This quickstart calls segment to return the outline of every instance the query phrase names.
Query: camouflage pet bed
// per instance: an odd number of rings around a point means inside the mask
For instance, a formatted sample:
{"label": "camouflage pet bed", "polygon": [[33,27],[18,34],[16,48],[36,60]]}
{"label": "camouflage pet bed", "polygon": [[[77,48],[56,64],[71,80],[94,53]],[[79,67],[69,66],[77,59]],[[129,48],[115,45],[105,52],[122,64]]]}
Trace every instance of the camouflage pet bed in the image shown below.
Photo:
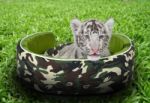
{"label": "camouflage pet bed", "polygon": [[115,91],[123,87],[127,86],[132,79],[134,67],[134,46],[130,39],[127,36],[118,34],[113,34],[112,39],[111,39],[109,48],[111,53],[111,56],[102,58],[97,61],[92,61],[85,59],[62,59],[45,56],[43,54],[47,49],[57,47],[54,51],[60,48],[61,48],[61,46],[57,46],[57,43],[53,34],[49,32],[44,32],[42,33],[38,33],[31,35],[25,37],[18,42],[17,49],[17,70],[18,76],[22,79],[24,83],[38,91],[45,93],[58,94],[76,95],[87,94],[94,94],[107,93]]}

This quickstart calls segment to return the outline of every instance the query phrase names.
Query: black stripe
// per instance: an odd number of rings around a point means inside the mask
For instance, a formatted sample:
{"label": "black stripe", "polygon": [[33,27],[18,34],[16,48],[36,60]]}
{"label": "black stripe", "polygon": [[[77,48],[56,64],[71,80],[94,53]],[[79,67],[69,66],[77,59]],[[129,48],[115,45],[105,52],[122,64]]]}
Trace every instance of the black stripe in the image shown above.
{"label": "black stripe", "polygon": [[78,58],[77,51],[76,49],[75,54],[75,59],[77,59]]}

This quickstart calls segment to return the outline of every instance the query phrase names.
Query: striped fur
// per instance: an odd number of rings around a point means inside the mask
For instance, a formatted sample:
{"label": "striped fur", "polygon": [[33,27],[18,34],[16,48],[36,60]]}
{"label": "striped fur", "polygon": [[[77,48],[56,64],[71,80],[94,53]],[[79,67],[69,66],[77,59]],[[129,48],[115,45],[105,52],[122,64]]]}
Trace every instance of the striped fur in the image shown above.
{"label": "striped fur", "polygon": [[90,20],[82,22],[77,19],[75,19],[71,21],[71,26],[74,36],[74,43],[70,45],[65,47],[59,51],[59,52],[56,56],[56,57],[72,59],[79,58],[81,58],[95,60],[99,59],[101,57],[109,56],[110,54],[108,47],[109,46],[109,42],[111,38],[113,25],[114,24],[114,20],[112,19],[110,19],[104,23],[97,20]]}

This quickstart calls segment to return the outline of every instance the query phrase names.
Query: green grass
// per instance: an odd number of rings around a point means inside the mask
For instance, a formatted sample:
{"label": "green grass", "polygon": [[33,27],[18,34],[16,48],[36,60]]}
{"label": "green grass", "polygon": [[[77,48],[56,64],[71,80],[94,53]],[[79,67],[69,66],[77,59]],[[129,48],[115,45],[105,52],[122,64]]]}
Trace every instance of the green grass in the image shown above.
{"label": "green grass", "polygon": [[[49,102],[56,103],[61,102],[68,103],[66,102],[78,103],[76,102],[83,103],[85,102],[90,103],[145,103],[150,103],[150,1],[148,0],[100,0],[46,0],[0,0],[0,103],[51,103]],[[72,40],[72,34],[70,28],[70,20],[76,17],[82,20],[93,18],[105,21],[112,16],[116,20],[113,33],[123,33],[127,35],[132,38],[135,44],[136,48],[135,71],[134,81],[130,87],[126,89],[111,95],[87,96],[60,96],[44,95],[28,89],[21,85],[16,78],[16,63],[15,59],[16,51],[16,45],[19,39],[28,34],[45,31],[51,31],[57,36],[57,40],[61,42],[67,42]]]}

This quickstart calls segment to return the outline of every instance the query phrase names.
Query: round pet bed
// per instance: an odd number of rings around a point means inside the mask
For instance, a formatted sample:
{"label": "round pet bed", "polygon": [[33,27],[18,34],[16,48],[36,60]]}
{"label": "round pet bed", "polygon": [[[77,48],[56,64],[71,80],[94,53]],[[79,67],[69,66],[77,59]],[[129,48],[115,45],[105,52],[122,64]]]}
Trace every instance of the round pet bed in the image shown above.
{"label": "round pet bed", "polygon": [[87,59],[64,59],[56,58],[49,56],[45,56],[43,55],[45,51],[49,49],[49,48],[57,50],[59,48],[58,44],[59,45],[55,39],[54,35],[50,32],[42,32],[26,36],[19,41],[17,47],[17,72],[18,76],[22,79],[24,83],[38,91],[45,93],[58,94],[76,95],[85,94],[94,94],[107,93],[115,91],[121,88],[126,86],[132,79],[134,67],[134,46],[132,42],[127,36],[119,34],[113,34],[110,43],[109,47],[111,54],[111,56],[100,58],[99,60],[95,61],[91,61]]}

